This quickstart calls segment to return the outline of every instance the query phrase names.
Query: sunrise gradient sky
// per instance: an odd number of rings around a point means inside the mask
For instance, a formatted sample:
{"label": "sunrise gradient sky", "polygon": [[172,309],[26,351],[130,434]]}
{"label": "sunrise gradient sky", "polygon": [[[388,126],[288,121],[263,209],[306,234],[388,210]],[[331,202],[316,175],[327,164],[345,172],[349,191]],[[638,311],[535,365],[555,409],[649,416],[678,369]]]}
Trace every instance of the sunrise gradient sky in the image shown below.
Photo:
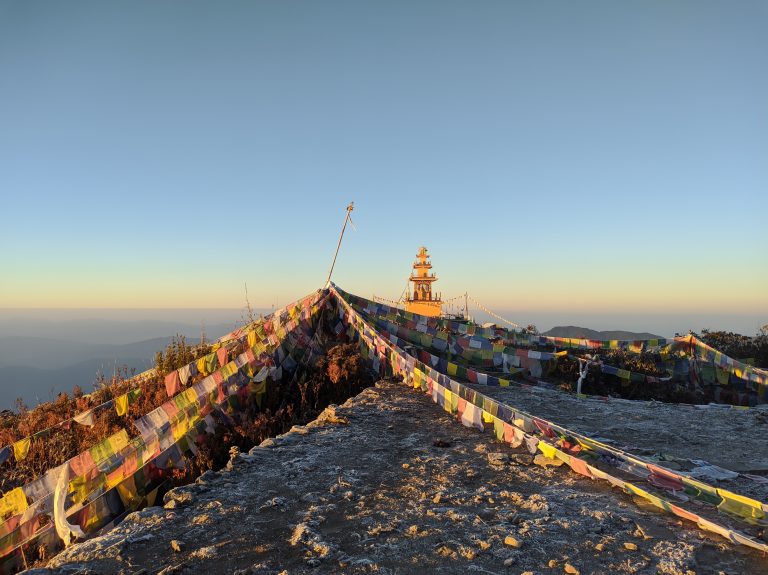
{"label": "sunrise gradient sky", "polygon": [[609,313],[617,320],[639,314],[713,314],[755,317],[755,325],[768,322],[768,34],[768,5],[764,2],[352,2],[56,2],[0,0],[0,308],[55,307],[137,308],[242,307],[246,281],[253,306],[282,305],[323,285],[348,201],[355,201],[355,230],[349,229],[333,277],[351,293],[398,298],[419,245],[429,247],[445,298],[468,291],[490,308],[522,312]]}

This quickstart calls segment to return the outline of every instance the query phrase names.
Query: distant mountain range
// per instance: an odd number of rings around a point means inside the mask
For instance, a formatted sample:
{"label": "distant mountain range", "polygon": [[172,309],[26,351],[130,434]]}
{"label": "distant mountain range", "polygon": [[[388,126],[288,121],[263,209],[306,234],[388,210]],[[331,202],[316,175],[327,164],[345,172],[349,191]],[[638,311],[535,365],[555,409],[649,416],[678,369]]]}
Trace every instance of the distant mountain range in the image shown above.
{"label": "distant mountain range", "polygon": [[[86,393],[91,390],[99,373],[109,377],[119,368],[126,366],[138,373],[152,367],[155,353],[164,349],[170,341],[171,337],[155,338],[124,345],[91,344],[53,339],[28,337],[20,338],[2,337],[0,341],[0,409],[12,407],[17,397],[21,398],[31,407],[42,401],[49,401],[62,391],[69,393],[75,385],[79,385]],[[199,339],[187,338],[187,343],[196,344]]]}
{"label": "distant mountain range", "polygon": [[[16,321],[14,325],[7,321],[0,323],[0,409],[13,409],[16,398],[22,398],[30,408],[42,401],[50,401],[61,391],[69,393],[76,384],[87,394],[92,389],[99,373],[108,377],[124,366],[139,373],[153,366],[155,352],[164,350],[173,337],[154,337],[159,333],[182,333],[189,344],[199,343],[199,326],[162,322],[91,321],[55,322]],[[214,339],[231,331],[237,325],[229,324],[214,324],[206,327],[207,338]],[[46,333],[46,337],[31,337],[30,333]]]}
{"label": "distant mountain range", "polygon": [[620,330],[614,330],[598,331],[586,328],[575,326],[557,326],[541,334],[546,336],[572,338],[602,340],[633,340],[656,339],[661,339],[664,337],[646,332],[635,332]]}

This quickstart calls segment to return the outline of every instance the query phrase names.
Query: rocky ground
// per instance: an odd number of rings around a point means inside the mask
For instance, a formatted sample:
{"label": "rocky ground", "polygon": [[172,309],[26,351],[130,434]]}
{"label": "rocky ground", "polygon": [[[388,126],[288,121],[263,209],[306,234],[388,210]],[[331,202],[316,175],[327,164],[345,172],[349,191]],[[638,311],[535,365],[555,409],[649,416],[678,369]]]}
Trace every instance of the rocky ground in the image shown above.
{"label": "rocky ground", "polygon": [[506,404],[551,420],[572,430],[608,440],[611,444],[641,456],[661,461],[663,466],[685,471],[696,469],[689,460],[703,461],[740,473],[739,477],[717,483],[713,478],[701,475],[703,481],[764,501],[768,501],[768,446],[765,439],[768,428],[768,403],[749,409],[728,409],[710,406],[688,406],[650,401],[637,401],[613,398],[607,400],[596,398],[581,399],[572,394],[534,386],[487,387],[477,386],[481,392]]}
{"label": "rocky ground", "polygon": [[[194,484],[169,492],[164,507],[153,507],[133,514],[109,534],[69,548],[38,573],[170,574],[175,573],[242,574],[363,573],[446,573],[511,574],[600,573],[727,574],[768,572],[768,558],[691,527],[675,518],[636,504],[622,492],[560,468],[535,466],[529,453],[497,442],[491,434],[463,427],[425,396],[396,383],[380,382],[338,407],[326,409],[318,420],[262,444],[248,453],[234,457],[226,471],[206,473]],[[638,425],[631,417],[610,412],[579,423],[606,436],[605,426]],[[647,423],[667,446],[661,430],[670,422]],[[564,413],[552,414],[530,408],[533,412],[567,423]],[[687,447],[683,431],[674,431],[682,448]],[[624,442],[635,442],[638,432]],[[541,407],[552,403],[538,400]]]}

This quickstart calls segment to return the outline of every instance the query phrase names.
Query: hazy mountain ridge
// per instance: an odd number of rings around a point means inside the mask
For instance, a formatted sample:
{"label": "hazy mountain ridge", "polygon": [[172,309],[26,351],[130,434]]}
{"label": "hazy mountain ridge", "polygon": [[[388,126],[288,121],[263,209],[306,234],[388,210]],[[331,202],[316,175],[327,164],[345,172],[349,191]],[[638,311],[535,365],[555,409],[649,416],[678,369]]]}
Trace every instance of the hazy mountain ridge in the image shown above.
{"label": "hazy mountain ridge", "polygon": [[98,374],[112,375],[115,369],[126,366],[140,372],[153,367],[155,352],[164,350],[175,334],[183,335],[190,345],[200,342],[201,327],[205,329],[206,339],[212,341],[242,325],[244,322],[217,322],[203,325],[164,319],[152,320],[104,319],[58,319],[54,317],[9,316],[6,310],[6,317],[0,317],[0,409],[12,408],[16,398],[20,397],[31,407],[42,401],[49,401],[62,391],[69,393],[76,384],[87,393],[91,390]]}
{"label": "hazy mountain ridge", "polygon": [[[164,349],[172,339],[169,335],[123,345],[93,344],[66,341],[48,338],[12,337],[0,338],[0,409],[10,407],[17,397],[21,397],[31,406],[41,401],[48,401],[61,391],[69,393],[76,384],[86,392],[90,391],[99,373],[111,376],[117,368],[126,366],[140,372],[153,366],[155,353]],[[199,343],[199,338],[186,338],[189,344]]]}
{"label": "hazy mountain ridge", "polygon": [[[22,337],[0,337],[0,368],[9,367],[32,367],[42,369],[58,369],[76,365],[91,359],[121,360],[125,358],[144,358],[150,362],[156,352],[162,349],[171,341],[171,337],[159,337],[120,345],[83,343],[50,338]],[[198,338],[187,338],[188,343],[197,343]],[[0,377],[0,384],[4,383]]]}
{"label": "hazy mountain ridge", "polygon": [[70,366],[54,369],[44,369],[26,366],[14,366],[0,367],[0,409],[13,409],[16,398],[21,397],[30,408],[42,402],[53,400],[59,392],[71,393],[73,387],[78,384],[86,394],[91,391],[99,372],[111,377],[116,367],[126,366],[138,373],[152,367],[152,361],[145,358],[125,357],[118,360],[111,358],[91,358]]}
{"label": "hazy mountain ridge", "polygon": [[598,340],[635,340],[658,339],[662,339],[664,337],[646,332],[634,332],[622,330],[609,330],[599,331],[577,326],[556,326],[541,335],[556,337],[589,339]]}
{"label": "hazy mountain ridge", "polygon": [[75,343],[106,345],[126,345],[158,337],[168,337],[178,333],[188,337],[200,337],[203,328],[207,338],[214,339],[231,331],[243,324],[243,321],[219,322],[201,325],[187,322],[156,320],[122,320],[100,319],[65,320],[49,320],[37,318],[0,318],[0,338],[30,338],[53,339]]}

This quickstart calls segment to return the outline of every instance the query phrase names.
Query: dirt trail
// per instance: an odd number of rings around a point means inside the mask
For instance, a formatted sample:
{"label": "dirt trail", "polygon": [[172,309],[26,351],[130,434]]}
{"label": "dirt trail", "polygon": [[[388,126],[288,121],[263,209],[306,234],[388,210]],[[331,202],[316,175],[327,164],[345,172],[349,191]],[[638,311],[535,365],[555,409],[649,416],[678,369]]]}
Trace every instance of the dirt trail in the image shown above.
{"label": "dirt trail", "polygon": [[615,573],[711,574],[762,573],[768,571],[768,558],[690,527],[675,518],[634,504],[625,493],[559,468],[534,466],[530,454],[497,442],[491,434],[463,427],[425,396],[395,383],[381,382],[338,407],[327,409],[316,422],[295,429],[233,459],[231,469],[203,475],[196,483],[168,493],[165,508],[153,507],[133,514],[110,533],[63,551],[42,573],[177,573],[238,574],[369,573],[397,574],[418,573],[484,574]]}

